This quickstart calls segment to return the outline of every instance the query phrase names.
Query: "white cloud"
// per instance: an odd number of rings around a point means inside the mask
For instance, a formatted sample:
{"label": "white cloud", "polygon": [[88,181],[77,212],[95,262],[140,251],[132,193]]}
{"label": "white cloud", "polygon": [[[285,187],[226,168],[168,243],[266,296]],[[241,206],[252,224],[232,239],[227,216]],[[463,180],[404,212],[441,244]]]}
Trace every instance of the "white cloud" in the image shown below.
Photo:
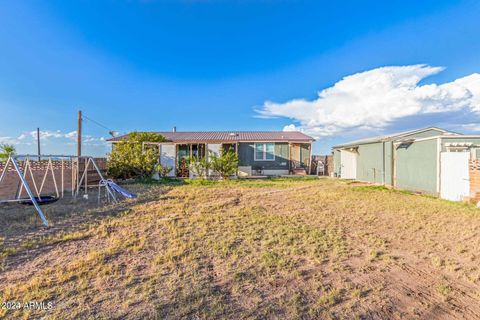
{"label": "white cloud", "polygon": [[288,125],[284,126],[283,131],[300,131],[300,128],[299,128],[293,124]]}
{"label": "white cloud", "polygon": [[464,124],[463,123],[462,128],[469,131],[480,131],[480,124],[476,123],[466,123],[468,124]]}
{"label": "white cloud", "polygon": [[13,144],[15,141],[15,139],[11,137],[7,136],[3,136],[5,137],[0,137],[0,144]]}
{"label": "white cloud", "polygon": [[288,125],[284,129],[300,129],[316,137],[335,135],[353,129],[373,130],[382,129],[394,121],[404,117],[421,114],[457,111],[465,109],[476,114],[480,114],[480,74],[476,73],[448,83],[419,85],[420,80],[443,71],[442,67],[433,67],[426,65],[413,65],[409,66],[395,66],[378,68],[345,77],[331,87],[318,92],[318,98],[314,100],[296,99],[282,103],[266,101],[261,109],[257,111],[260,117],[285,117],[293,120],[300,125]]}
{"label": "white cloud", "polygon": [[[40,139],[43,140],[47,140],[51,138],[62,138],[65,136],[60,130],[54,131],[50,131],[46,130],[48,131],[40,131]],[[34,139],[37,139],[37,131],[32,131],[28,134]]]}
{"label": "white cloud", "polygon": [[[40,131],[40,138],[43,146],[47,142],[55,139],[57,143],[64,143],[68,145],[76,143],[72,142],[61,141],[66,139],[72,141],[76,141],[77,135],[77,131],[73,131],[64,133],[60,130],[51,131],[50,129],[45,131]],[[37,131],[31,131],[29,132],[25,132],[21,134],[16,138],[8,136],[0,137],[0,143],[4,143],[16,145],[31,145],[36,143],[37,137]],[[90,135],[82,135],[82,142],[86,145],[100,145],[105,144],[105,137],[94,137]]]}
{"label": "white cloud", "polygon": [[65,134],[65,137],[69,139],[75,140],[77,136],[77,132],[76,130]]}

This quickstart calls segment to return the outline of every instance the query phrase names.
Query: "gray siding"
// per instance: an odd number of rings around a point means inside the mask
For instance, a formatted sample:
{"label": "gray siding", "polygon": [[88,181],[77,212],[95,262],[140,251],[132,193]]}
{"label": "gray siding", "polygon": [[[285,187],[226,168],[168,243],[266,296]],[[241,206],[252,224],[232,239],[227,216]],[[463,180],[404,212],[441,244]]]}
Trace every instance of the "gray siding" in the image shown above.
{"label": "gray siding", "polygon": [[423,138],[436,136],[444,134],[443,132],[438,130],[432,129],[422,132],[418,133],[416,133],[409,135],[404,136],[406,137],[419,138]]}
{"label": "gray siding", "polygon": [[399,188],[436,194],[437,178],[437,139],[430,139],[432,140],[418,141],[406,146],[400,147],[395,150],[395,158],[396,182],[395,186]]}
{"label": "gray siding", "polygon": [[288,143],[275,143],[275,161],[254,161],[254,143],[239,143],[239,166],[244,166],[261,167],[268,170],[288,170],[289,168],[288,164],[289,158],[289,147]]}
{"label": "gray siding", "polygon": [[388,185],[393,186],[393,143],[390,141],[384,143],[385,145],[385,184]]}
{"label": "gray siding", "polygon": [[383,171],[384,173],[383,164],[383,145],[382,141],[377,143],[367,144],[361,145],[358,147],[357,168],[357,180],[365,181],[375,183],[383,183]]}

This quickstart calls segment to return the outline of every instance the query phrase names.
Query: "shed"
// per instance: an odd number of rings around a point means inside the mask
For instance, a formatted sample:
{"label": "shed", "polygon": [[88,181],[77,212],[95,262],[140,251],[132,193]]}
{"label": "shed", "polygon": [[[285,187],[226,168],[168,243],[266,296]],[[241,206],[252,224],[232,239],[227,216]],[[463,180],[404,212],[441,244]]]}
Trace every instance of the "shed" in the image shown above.
{"label": "shed", "polygon": [[470,185],[469,165],[480,157],[480,135],[464,135],[438,128],[431,127],[401,133],[350,142],[333,148],[334,164],[334,172],[335,176],[347,179],[353,179],[436,195],[449,200],[462,200],[473,195]]}
{"label": "shed", "polygon": [[354,141],[339,145],[333,147],[334,167],[334,176],[346,179],[352,179],[388,185],[393,185],[393,144],[401,140],[423,138],[442,135],[457,135],[459,134],[435,127],[425,128],[402,132],[359,140]]}

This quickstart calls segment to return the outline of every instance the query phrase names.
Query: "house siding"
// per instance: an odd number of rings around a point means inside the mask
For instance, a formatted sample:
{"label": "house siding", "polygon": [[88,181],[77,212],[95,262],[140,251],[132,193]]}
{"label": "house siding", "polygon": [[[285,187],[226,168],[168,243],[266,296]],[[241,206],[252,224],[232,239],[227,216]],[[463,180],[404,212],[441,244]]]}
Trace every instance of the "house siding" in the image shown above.
{"label": "house siding", "polygon": [[396,171],[395,187],[408,190],[425,192],[433,194],[437,194],[437,138],[428,140],[415,142],[409,145],[401,147],[395,149],[395,173]]}
{"label": "house siding", "polygon": [[289,143],[275,143],[275,160],[271,161],[254,161],[254,143],[239,143],[238,153],[239,159],[239,166],[244,166],[261,167],[266,170],[288,170],[289,168],[288,164],[289,160]]}

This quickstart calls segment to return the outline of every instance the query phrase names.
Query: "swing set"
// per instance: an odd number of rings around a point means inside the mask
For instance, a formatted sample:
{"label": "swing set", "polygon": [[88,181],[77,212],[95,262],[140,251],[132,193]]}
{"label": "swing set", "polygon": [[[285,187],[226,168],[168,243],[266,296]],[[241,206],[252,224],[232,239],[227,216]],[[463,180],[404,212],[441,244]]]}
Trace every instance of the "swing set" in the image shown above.
{"label": "swing set", "polygon": [[[137,196],[127,191],[116,184],[111,180],[105,179],[94,157],[83,157],[59,155],[10,155],[3,167],[0,177],[0,187],[8,187],[15,175],[19,178],[18,186],[15,196],[8,199],[0,199],[0,204],[11,203],[29,204],[34,206],[42,221],[45,226],[49,225],[47,220],[40,206],[55,202],[65,196],[65,191],[71,192],[72,197],[76,199],[83,188],[85,195],[88,191],[88,187],[93,187],[87,183],[89,178],[88,172],[92,172],[98,174],[98,199],[100,203],[102,196],[102,188],[108,202],[118,202],[115,192],[131,199]],[[46,182],[49,174],[53,181],[54,195],[41,195],[45,192],[46,186]],[[22,196],[24,190],[28,197]],[[60,181],[56,181],[58,177]]]}

